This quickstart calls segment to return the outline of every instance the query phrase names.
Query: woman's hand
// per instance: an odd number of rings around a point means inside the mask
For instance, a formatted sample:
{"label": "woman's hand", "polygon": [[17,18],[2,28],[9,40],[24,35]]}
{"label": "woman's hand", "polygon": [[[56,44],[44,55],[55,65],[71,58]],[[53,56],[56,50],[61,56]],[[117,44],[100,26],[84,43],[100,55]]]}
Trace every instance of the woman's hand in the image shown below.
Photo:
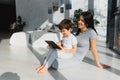
{"label": "woman's hand", "polygon": [[97,67],[102,69],[111,68],[110,66],[103,64],[98,64]]}

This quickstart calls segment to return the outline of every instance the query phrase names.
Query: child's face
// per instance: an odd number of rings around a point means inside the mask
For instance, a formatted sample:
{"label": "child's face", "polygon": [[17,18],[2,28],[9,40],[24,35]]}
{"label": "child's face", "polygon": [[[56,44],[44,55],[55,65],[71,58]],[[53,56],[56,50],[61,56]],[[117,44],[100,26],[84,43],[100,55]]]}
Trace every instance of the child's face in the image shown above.
{"label": "child's face", "polygon": [[68,37],[71,33],[71,29],[67,30],[68,29],[62,29],[61,32],[63,35],[63,36]]}

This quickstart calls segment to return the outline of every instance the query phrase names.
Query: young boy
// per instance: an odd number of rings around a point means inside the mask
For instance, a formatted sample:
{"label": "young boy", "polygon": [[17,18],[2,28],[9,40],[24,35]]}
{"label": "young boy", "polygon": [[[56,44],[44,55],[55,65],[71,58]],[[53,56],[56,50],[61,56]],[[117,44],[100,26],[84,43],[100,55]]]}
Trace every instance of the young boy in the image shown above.
{"label": "young boy", "polygon": [[[59,25],[59,28],[63,36],[61,40],[58,42],[58,46],[62,48],[60,50],[58,49],[50,49],[48,52],[48,54],[45,59],[43,65],[38,68],[37,67],[37,72],[41,74],[46,73],[48,71],[49,67],[51,67],[53,63],[54,63],[56,59],[61,59],[59,60],[64,59],[68,59],[72,58],[74,53],[76,52],[77,48],[77,40],[75,36],[71,33],[72,26],[72,22],[70,20],[66,19],[65,19],[61,21]],[[55,65],[57,65],[56,63]]]}

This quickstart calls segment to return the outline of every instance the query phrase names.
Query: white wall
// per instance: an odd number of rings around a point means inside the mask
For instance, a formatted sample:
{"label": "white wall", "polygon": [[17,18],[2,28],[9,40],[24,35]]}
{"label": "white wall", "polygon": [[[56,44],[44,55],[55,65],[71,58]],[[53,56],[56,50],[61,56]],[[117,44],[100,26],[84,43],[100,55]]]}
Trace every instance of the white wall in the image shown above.
{"label": "white wall", "polygon": [[46,26],[48,22],[52,22],[57,24],[58,23],[64,18],[64,13],[60,13],[60,9],[57,9],[59,10],[52,13],[54,14],[48,14],[48,7],[52,7],[52,2],[57,1],[59,2],[59,7],[60,6],[62,5],[59,0],[16,0],[16,15],[19,16],[19,15],[22,16],[24,22],[25,21],[26,21],[26,25],[27,24],[24,29],[25,31],[34,30],[36,28],[42,27]]}
{"label": "white wall", "polygon": [[24,19],[22,20],[26,21],[26,25],[24,29],[25,30],[33,30],[41,25],[42,25],[42,23],[46,22],[48,19],[48,11],[47,13],[48,10],[49,0],[16,0],[16,15],[19,16],[19,15]]}
{"label": "white wall", "polygon": [[74,13],[75,10],[80,8],[81,9],[84,11],[88,10],[88,0],[72,0],[72,9],[70,11],[70,15],[71,17],[75,14]]}
{"label": "white wall", "polygon": [[[69,18],[72,19],[74,14],[74,10],[79,9],[79,8],[83,10],[84,11],[88,10],[88,0],[71,0],[72,4],[72,9],[68,10],[67,9],[64,13],[60,13],[60,8],[58,9],[59,10],[52,13],[54,14],[48,14],[48,7],[52,7],[52,2],[57,1],[59,2],[59,7],[61,7],[62,6],[63,8],[66,0],[63,0],[63,4],[62,5],[61,0],[16,0],[16,13],[18,17],[18,15],[22,16],[23,20],[26,21],[26,25],[27,24],[24,29],[26,31],[30,30],[34,30],[35,28],[44,27],[46,26],[48,22],[53,22],[51,23],[59,24],[60,21],[65,18]],[[101,40],[105,41],[106,40],[106,36],[107,20],[107,10],[108,0],[94,0],[94,6],[95,18],[100,21],[100,24],[96,25],[96,28],[98,32],[99,36],[98,35],[99,40]]]}
{"label": "white wall", "polygon": [[62,6],[63,8],[66,0],[63,0],[63,4],[61,4],[60,0],[16,0],[16,16],[20,16],[19,15],[22,17],[23,21],[26,21],[26,26],[24,27],[24,31],[35,30],[33,29],[38,28],[42,26],[42,27],[46,26],[48,22],[53,22],[51,23],[59,24],[59,23],[62,19],[67,18],[73,16],[74,12],[74,10],[81,8],[81,9],[86,10],[87,10],[87,7],[88,1],[80,0],[74,0],[74,1],[72,0],[72,9],[67,11],[67,10],[65,11],[64,9],[64,13],[60,13],[60,9],[59,7],[58,11],[53,12],[53,14],[48,14],[48,7],[52,7],[52,2],[56,1],[60,2],[59,3],[60,8]]}

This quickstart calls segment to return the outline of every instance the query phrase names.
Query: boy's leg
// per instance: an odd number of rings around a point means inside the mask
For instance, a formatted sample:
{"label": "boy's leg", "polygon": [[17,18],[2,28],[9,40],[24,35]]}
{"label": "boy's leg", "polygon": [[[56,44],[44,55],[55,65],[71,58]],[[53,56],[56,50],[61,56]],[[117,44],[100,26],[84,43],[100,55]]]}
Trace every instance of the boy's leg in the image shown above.
{"label": "boy's leg", "polygon": [[35,70],[38,72],[44,67],[44,66],[47,61],[47,60],[50,56],[52,52],[53,51],[55,50],[50,48],[48,52],[46,54],[44,61],[42,65]]}
{"label": "boy's leg", "polygon": [[49,49],[49,50],[46,54],[46,56],[45,56],[43,65],[45,65],[45,64],[51,55],[55,49]]}
{"label": "boy's leg", "polygon": [[53,50],[50,54],[50,55],[46,57],[44,65],[45,67],[49,68],[58,56],[57,54],[57,50]]}
{"label": "boy's leg", "polygon": [[49,67],[50,67],[57,57],[57,50],[52,50],[51,53],[50,53],[47,55],[43,65],[37,69],[37,73],[38,71],[41,75],[42,74],[47,72]]}

